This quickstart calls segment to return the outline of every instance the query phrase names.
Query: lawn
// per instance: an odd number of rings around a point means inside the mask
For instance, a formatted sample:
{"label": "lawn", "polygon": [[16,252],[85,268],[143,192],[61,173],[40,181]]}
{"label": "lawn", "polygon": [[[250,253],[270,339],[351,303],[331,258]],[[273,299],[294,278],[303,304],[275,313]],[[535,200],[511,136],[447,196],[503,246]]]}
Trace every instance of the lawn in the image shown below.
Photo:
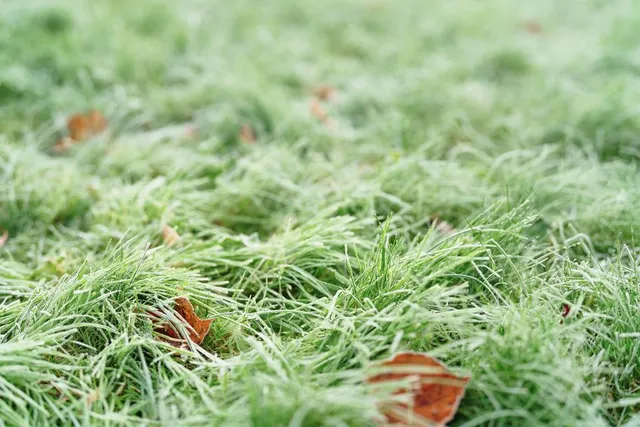
{"label": "lawn", "polygon": [[[445,363],[454,372],[472,377],[453,426],[640,426],[640,390],[640,246],[635,235],[640,228],[640,4],[634,1],[404,0],[109,0],[4,0],[0,12],[0,225],[9,235],[0,252],[0,426],[88,425],[205,426],[376,426],[392,390],[366,383],[371,367],[401,351],[425,352]],[[159,332],[158,316],[175,320],[174,299],[181,296],[191,301],[200,317],[214,319],[204,342],[175,345]],[[55,148],[71,115],[98,110],[109,120],[108,130],[61,150]]]}

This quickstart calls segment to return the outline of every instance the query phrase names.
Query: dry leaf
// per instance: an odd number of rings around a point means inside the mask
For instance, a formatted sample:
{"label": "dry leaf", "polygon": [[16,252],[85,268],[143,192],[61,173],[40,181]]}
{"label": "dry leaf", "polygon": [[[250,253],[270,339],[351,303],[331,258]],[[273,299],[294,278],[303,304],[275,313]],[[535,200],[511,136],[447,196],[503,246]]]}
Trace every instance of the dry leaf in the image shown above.
{"label": "dry leaf", "polygon": [[318,100],[325,101],[331,101],[335,100],[336,95],[336,91],[333,87],[326,85],[322,85],[317,87],[313,91],[314,95]]}
{"label": "dry leaf", "polygon": [[317,99],[313,99],[310,104],[310,111],[312,115],[322,121],[325,125],[330,126],[333,124],[327,113]]}
{"label": "dry leaf", "polygon": [[[377,383],[407,379],[414,379],[413,387],[410,391],[413,396],[413,404],[409,406],[398,402],[390,402],[381,408],[389,423],[397,423],[401,425],[413,425],[443,426],[454,417],[460,402],[463,396],[470,377],[459,377],[449,371],[446,366],[436,359],[424,353],[405,352],[396,354],[392,358],[381,365],[379,373],[369,378],[368,383]],[[409,391],[404,388],[399,388],[393,394],[404,394]]]}
{"label": "dry leaf", "polygon": [[98,389],[93,389],[86,397],[86,403],[89,405],[93,404],[95,402],[99,399],[100,395],[100,393]]}
{"label": "dry leaf", "polygon": [[536,21],[528,20],[522,22],[523,27],[529,34],[533,34],[536,35],[541,33],[542,29],[541,24]]}
{"label": "dry leaf", "polygon": [[1,236],[0,237],[0,247],[3,247],[6,243],[9,237],[9,234],[7,230],[4,230]]}
{"label": "dry leaf", "polygon": [[87,140],[97,135],[106,129],[107,125],[107,120],[99,111],[93,110],[85,114],[80,113],[72,116],[68,119],[67,126],[69,132],[69,136],[74,142],[79,142]]}
{"label": "dry leaf", "polygon": [[164,242],[167,246],[171,246],[179,242],[180,240],[180,236],[175,229],[170,226],[166,224],[164,224],[162,228],[162,234]]}
{"label": "dry leaf", "polygon": [[242,142],[249,144],[253,144],[256,142],[256,138],[255,134],[253,130],[249,125],[245,124],[241,128],[239,137]]}
{"label": "dry leaf", "polygon": [[[184,297],[179,297],[174,300],[175,304],[174,310],[186,324],[190,339],[196,344],[201,344],[208,332],[213,319],[200,319],[196,314],[192,305],[188,299]],[[182,340],[182,338],[177,330],[171,324],[165,324],[155,329],[156,331],[176,340]],[[175,345],[175,340],[170,342]],[[156,317],[158,315],[151,313]]]}

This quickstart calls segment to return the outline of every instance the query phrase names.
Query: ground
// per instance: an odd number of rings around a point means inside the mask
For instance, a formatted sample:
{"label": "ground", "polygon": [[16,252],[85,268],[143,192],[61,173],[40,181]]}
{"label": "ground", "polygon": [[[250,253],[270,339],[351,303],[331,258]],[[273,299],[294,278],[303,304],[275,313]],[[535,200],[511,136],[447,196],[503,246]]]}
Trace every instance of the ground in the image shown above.
{"label": "ground", "polygon": [[[374,389],[364,381],[373,364],[403,350],[426,352],[472,380],[452,426],[638,426],[632,414],[640,408],[640,328],[639,247],[635,234],[640,228],[640,49],[640,5],[633,1],[399,0],[249,1],[195,0],[7,1],[0,14],[0,225],[9,235],[0,253],[0,426],[66,425],[374,426],[390,390]],[[203,344],[177,349],[159,335],[154,312],[170,313],[176,296],[187,296],[201,317],[215,319]],[[108,131],[59,153],[54,147],[70,114],[99,110],[109,119]],[[181,236],[172,246],[162,239],[165,224]],[[322,86],[335,89],[330,99],[313,101]]]}

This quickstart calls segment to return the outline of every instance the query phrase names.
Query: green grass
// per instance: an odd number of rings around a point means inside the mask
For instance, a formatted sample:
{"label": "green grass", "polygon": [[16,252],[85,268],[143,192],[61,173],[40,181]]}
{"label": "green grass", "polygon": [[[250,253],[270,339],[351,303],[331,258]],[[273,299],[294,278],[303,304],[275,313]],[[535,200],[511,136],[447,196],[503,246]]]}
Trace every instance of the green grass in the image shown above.
{"label": "green grass", "polygon": [[[472,379],[454,426],[640,426],[640,403],[640,248],[636,234],[640,227],[639,6],[633,0],[566,2],[384,0],[269,1],[27,1],[7,0],[0,13],[0,226],[11,234],[0,254],[0,426],[65,425],[374,426],[386,394],[364,383],[370,365],[400,350],[426,351]],[[204,344],[178,350],[156,337],[149,310],[170,310],[173,297],[187,295],[201,316],[215,319]],[[109,131],[60,155],[52,150],[69,114],[92,109],[103,111],[110,121]],[[309,112],[314,87],[326,84],[336,88],[337,99],[322,103],[333,123],[329,128]],[[169,224],[181,234],[180,244],[169,247],[162,242],[162,224]],[[250,125],[259,139],[253,146],[239,140],[241,126]],[[528,33],[524,21],[540,22],[540,34]],[[562,318],[563,304],[571,306],[569,317]]]}

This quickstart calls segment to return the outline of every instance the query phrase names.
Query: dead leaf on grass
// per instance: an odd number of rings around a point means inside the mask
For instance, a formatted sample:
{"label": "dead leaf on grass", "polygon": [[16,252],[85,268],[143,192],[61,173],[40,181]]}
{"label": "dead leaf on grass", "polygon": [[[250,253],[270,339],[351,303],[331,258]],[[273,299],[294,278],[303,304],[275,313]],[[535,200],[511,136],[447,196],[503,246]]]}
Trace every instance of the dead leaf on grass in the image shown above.
{"label": "dead leaf on grass", "polygon": [[67,127],[69,132],[69,136],[73,141],[78,142],[85,141],[103,132],[107,127],[108,123],[105,117],[98,110],[92,110],[85,114],[81,113],[75,114],[70,117],[67,122]]}
{"label": "dead leaf on grass", "polygon": [[253,130],[248,124],[244,124],[241,128],[239,136],[240,140],[245,143],[250,144],[254,144],[256,141],[256,136]]}
{"label": "dead leaf on grass", "polygon": [[175,229],[170,226],[166,224],[164,224],[162,228],[162,234],[164,242],[167,246],[171,246],[177,244],[180,240],[180,236]]}
{"label": "dead leaf on grass", "polygon": [[381,364],[377,374],[367,379],[367,383],[378,383],[408,379],[413,380],[413,385],[410,390],[400,387],[393,394],[402,394],[411,393],[413,398],[410,406],[397,402],[389,402],[381,408],[386,417],[388,422],[408,426],[442,426],[454,418],[469,381],[471,377],[459,377],[448,370],[446,366],[436,359],[424,353],[405,352],[396,354],[389,360]]}
{"label": "dead leaf on grass", "polygon": [[[189,334],[189,338],[196,344],[201,344],[208,333],[213,319],[200,319],[195,312],[193,306],[186,297],[178,297],[174,299],[175,304],[174,309],[180,320],[185,323]],[[167,322],[166,324],[156,327],[155,331],[173,339],[170,343],[179,347],[179,342],[183,340],[176,328]],[[152,313],[153,317],[159,317],[158,314]]]}

